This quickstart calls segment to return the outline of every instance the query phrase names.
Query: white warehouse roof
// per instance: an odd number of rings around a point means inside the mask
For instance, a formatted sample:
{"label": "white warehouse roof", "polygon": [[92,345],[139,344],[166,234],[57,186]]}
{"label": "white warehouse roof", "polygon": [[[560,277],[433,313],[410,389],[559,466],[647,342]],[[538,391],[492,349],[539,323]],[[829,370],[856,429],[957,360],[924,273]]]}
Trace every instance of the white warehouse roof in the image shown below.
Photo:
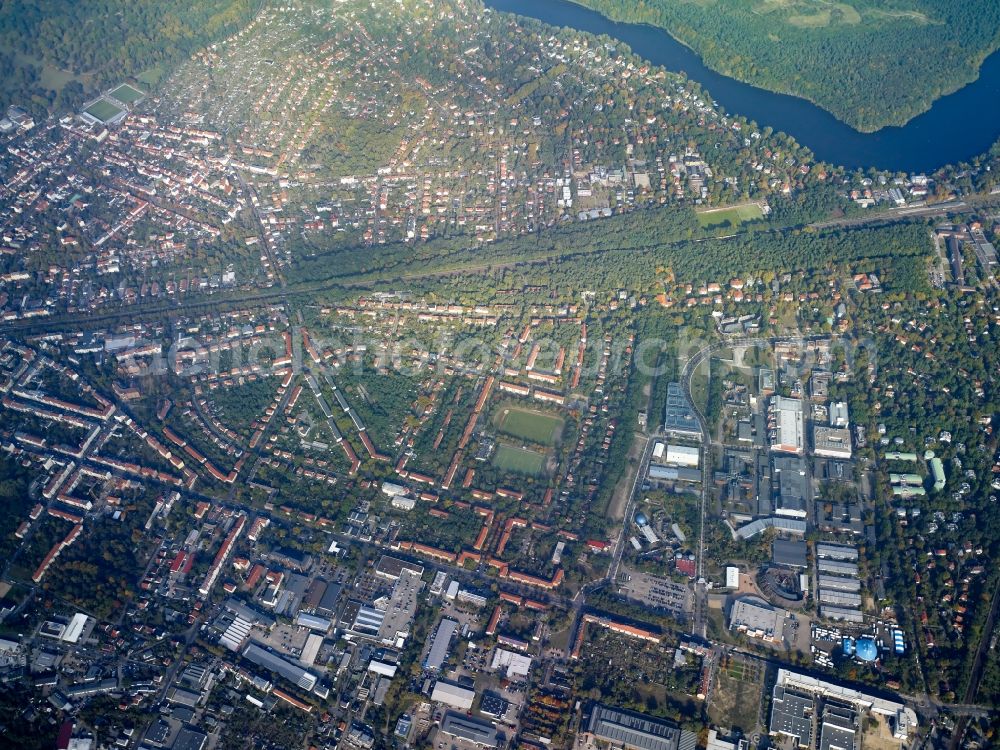
{"label": "white warehouse roof", "polygon": [[468,710],[472,707],[475,695],[475,691],[444,680],[438,680],[436,683],[431,695],[432,701],[446,704],[460,710]]}

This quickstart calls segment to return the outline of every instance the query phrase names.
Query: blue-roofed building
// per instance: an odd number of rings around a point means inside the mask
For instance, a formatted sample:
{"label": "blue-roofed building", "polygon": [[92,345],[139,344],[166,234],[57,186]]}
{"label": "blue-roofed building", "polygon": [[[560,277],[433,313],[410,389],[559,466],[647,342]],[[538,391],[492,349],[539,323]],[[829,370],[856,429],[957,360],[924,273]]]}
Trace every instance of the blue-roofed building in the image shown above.
{"label": "blue-roofed building", "polygon": [[864,662],[874,662],[878,657],[878,648],[874,640],[870,637],[866,636],[858,639],[856,643],[856,653],[858,658]]}
{"label": "blue-roofed building", "polygon": [[897,629],[893,629],[892,632],[895,653],[900,654],[904,653],[905,649],[905,643],[902,631]]}
{"label": "blue-roofed building", "polygon": [[664,417],[664,433],[690,437],[701,438],[701,427],[690,403],[686,397],[679,383],[673,382],[668,384],[667,393],[667,400]]}

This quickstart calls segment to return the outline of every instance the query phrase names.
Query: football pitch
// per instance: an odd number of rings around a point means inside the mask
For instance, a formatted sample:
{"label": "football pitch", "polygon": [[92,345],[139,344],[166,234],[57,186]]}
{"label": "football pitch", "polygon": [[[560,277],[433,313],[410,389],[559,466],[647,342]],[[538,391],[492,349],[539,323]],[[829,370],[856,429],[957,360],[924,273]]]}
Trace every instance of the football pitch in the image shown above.
{"label": "football pitch", "polygon": [[500,413],[497,422],[498,429],[504,434],[530,442],[548,446],[554,445],[560,435],[564,424],[562,419],[556,416],[533,410],[513,408],[505,408]]}
{"label": "football pitch", "polygon": [[110,96],[120,102],[130,105],[143,98],[144,94],[131,86],[127,84],[123,84],[110,93]]}
{"label": "football pitch", "polygon": [[532,476],[537,476],[543,474],[546,460],[546,455],[534,451],[501,444],[497,449],[493,459],[493,464],[499,469]]}
{"label": "football pitch", "polygon": [[102,98],[86,109],[85,112],[102,122],[107,122],[122,112],[123,110],[119,107],[106,99]]}

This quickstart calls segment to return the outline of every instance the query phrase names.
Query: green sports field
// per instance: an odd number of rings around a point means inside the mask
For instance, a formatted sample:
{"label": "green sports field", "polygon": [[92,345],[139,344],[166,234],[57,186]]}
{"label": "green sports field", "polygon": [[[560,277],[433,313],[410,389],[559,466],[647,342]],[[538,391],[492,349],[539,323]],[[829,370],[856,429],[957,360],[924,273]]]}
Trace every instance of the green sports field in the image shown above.
{"label": "green sports field", "polygon": [[102,122],[106,122],[116,116],[124,110],[106,99],[101,98],[84,111]]}
{"label": "green sports field", "polygon": [[547,456],[538,452],[507,445],[499,445],[493,458],[493,465],[502,470],[533,476],[541,475],[544,471]]}
{"label": "green sports field", "polygon": [[555,444],[561,434],[564,422],[560,417],[534,410],[515,408],[504,408],[499,412],[496,423],[498,429],[504,434],[537,444],[549,446]]}
{"label": "green sports field", "polygon": [[142,92],[134,88],[127,84],[123,84],[111,92],[110,96],[120,102],[131,105],[145,96]]}

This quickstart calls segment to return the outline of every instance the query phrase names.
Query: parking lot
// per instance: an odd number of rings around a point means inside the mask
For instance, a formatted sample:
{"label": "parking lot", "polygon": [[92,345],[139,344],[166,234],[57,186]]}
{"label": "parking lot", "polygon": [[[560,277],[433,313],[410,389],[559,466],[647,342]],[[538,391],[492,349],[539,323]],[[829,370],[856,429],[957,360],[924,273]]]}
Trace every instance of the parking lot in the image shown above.
{"label": "parking lot", "polygon": [[622,577],[624,581],[620,584],[620,592],[629,598],[636,600],[655,608],[667,611],[682,619],[690,616],[693,608],[693,595],[689,587],[671,580],[632,570],[625,570]]}

